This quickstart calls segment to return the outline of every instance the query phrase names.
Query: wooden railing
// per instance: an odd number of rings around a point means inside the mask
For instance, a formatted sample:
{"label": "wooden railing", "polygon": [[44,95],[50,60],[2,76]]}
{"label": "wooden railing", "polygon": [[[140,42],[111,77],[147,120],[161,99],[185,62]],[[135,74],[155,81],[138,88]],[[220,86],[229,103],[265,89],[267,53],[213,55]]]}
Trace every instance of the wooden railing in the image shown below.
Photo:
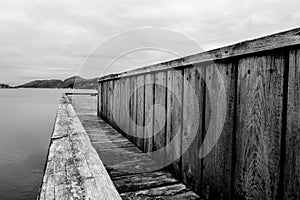
{"label": "wooden railing", "polygon": [[[106,76],[99,80],[98,114],[111,125],[123,133],[141,149],[145,152],[161,151],[154,155],[158,161],[168,165],[168,169],[180,178],[193,190],[207,198],[214,199],[300,199],[300,66],[300,28],[293,30],[238,44],[142,68],[123,73]],[[226,90],[223,102],[220,97],[222,86]],[[201,154],[206,148],[207,154]],[[164,149],[168,144],[172,147]],[[215,77],[221,77],[222,81]]]}

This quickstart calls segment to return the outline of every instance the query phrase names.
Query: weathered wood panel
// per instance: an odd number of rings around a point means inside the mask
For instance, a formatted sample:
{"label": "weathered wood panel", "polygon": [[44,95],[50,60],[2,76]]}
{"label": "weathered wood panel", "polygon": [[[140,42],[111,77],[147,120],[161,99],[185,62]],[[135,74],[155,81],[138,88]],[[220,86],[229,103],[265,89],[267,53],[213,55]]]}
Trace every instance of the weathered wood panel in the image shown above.
{"label": "weathered wood panel", "polygon": [[110,80],[112,81],[109,81],[108,86],[108,109],[109,107],[108,115],[108,119],[110,123],[114,126],[113,113],[113,107],[114,103],[113,92],[114,84],[114,80]]}
{"label": "weathered wood panel", "polygon": [[[118,191],[122,196],[123,199],[131,199],[133,200],[140,199],[199,199],[198,195],[191,191],[178,180],[170,173],[163,170],[153,172],[148,170],[147,168],[158,163],[144,153],[127,139],[102,120],[96,117],[95,112],[89,115],[84,114],[80,114],[79,117],[89,136],[94,147],[97,151],[102,159],[115,186]],[[90,98],[74,97],[78,103],[74,106],[77,110],[81,110],[81,113],[87,113],[91,108],[87,109],[88,105],[95,104],[94,98]],[[78,102],[79,98],[81,101]]]}
{"label": "weathered wood panel", "polygon": [[108,87],[109,89],[108,85],[109,87],[109,82],[106,82],[105,87],[105,106],[106,104],[105,109],[105,119],[108,120],[109,116],[109,92]]}
{"label": "weathered wood panel", "polygon": [[91,144],[88,136],[81,124],[72,106],[70,105],[65,97],[59,106],[55,126],[51,140],[43,182],[38,199],[44,200],[57,199],[91,199],[96,200],[117,199],[121,200],[121,198],[117,191],[97,153]]}
{"label": "weathered wood panel", "polygon": [[106,111],[106,118],[107,122],[109,122],[110,112],[110,94],[109,90],[110,86],[110,81],[108,81],[106,85],[106,96],[107,94],[106,99],[106,108],[107,106]]}
{"label": "weathered wood panel", "polygon": [[202,140],[203,124],[202,117],[203,119],[203,113],[204,86],[201,80],[200,72],[204,75],[204,68],[191,67],[184,69],[183,98],[183,122],[182,145],[182,174],[184,183],[186,183],[188,187],[195,191],[199,191],[201,186],[201,172],[202,170],[201,161],[199,157],[199,149]]}
{"label": "weathered wood panel", "polygon": [[181,155],[182,123],[182,107],[183,107],[182,103],[183,89],[182,85],[183,81],[183,74],[182,70],[171,70],[167,72],[168,81],[167,82],[167,124],[166,137],[167,153],[166,151],[167,157],[167,163],[170,164],[169,170],[173,172],[177,178],[181,178],[181,158],[180,160]]}
{"label": "weathered wood panel", "polygon": [[132,191],[143,190],[156,187],[175,184],[178,184],[179,182],[178,180],[174,179],[173,175],[167,172],[163,171],[159,171],[155,172],[151,172],[145,173],[135,174],[113,178],[113,182],[117,189],[119,193],[129,192]]}
{"label": "weathered wood panel", "polygon": [[101,116],[102,110],[102,98],[101,100],[102,96],[102,94],[101,87],[102,89],[102,84],[98,85],[97,91],[98,89],[97,102],[97,115],[100,116]]}
{"label": "weathered wood panel", "polygon": [[120,81],[116,80],[115,81],[113,93],[114,102],[113,109],[113,117],[115,130],[116,128],[119,132],[121,130],[120,127],[120,108],[122,105],[121,106],[120,91]]}
{"label": "weathered wood panel", "polygon": [[130,135],[130,117],[131,119],[130,112],[130,83],[131,79],[129,78],[125,78],[124,81],[124,94],[125,92],[123,99],[124,97],[123,106],[123,116],[124,130],[127,135]]}
{"label": "weathered wood panel", "polygon": [[145,148],[144,147],[144,116],[145,102],[144,98],[145,94],[145,89],[144,91],[145,86],[144,81],[144,76],[142,75],[137,77],[137,96],[136,115],[137,119],[136,124],[136,145],[141,149]]}
{"label": "weathered wood panel", "polygon": [[166,91],[166,82],[167,76],[166,72],[160,72],[155,74],[155,78],[154,99],[155,106],[154,115],[154,128],[153,132],[154,136],[153,151],[157,151],[159,152],[154,154],[155,158],[154,159],[158,161],[158,162],[162,164],[165,162],[166,158],[166,153],[165,149],[166,141]]}
{"label": "weathered wood panel", "polygon": [[145,123],[144,134],[145,138],[144,143],[144,151],[147,152],[151,152],[153,149],[153,120],[154,108],[153,110],[154,102],[154,75],[152,74],[148,74],[146,75],[145,76],[145,114],[144,112],[145,118]]}
{"label": "weathered wood panel", "polygon": [[[210,152],[203,160],[203,187],[206,196],[212,199],[232,199],[231,193],[232,171],[232,149],[233,145],[232,142],[234,134],[234,113],[236,82],[236,65],[230,61],[213,64],[206,67],[205,76],[206,89],[205,112],[205,130],[207,131],[209,126],[211,127],[214,134],[208,135],[204,135],[209,141],[208,145],[214,145],[214,141],[218,141]],[[222,110],[226,109],[226,115],[224,127],[217,127],[218,121],[222,120]],[[224,88],[226,93],[226,100],[224,105],[222,100],[219,95],[221,94],[221,84],[224,84]],[[217,133],[220,129],[222,131],[219,139]],[[212,113],[213,105],[217,112]]]}
{"label": "weathered wood panel", "polygon": [[129,122],[130,120],[129,127],[129,140],[136,144],[136,116],[137,112],[136,108],[137,98],[137,90],[136,92],[137,86],[137,77],[131,77],[130,80],[130,93],[129,103],[130,107],[129,112]]}
{"label": "weathered wood panel", "polygon": [[132,192],[122,193],[121,196],[123,200],[135,200],[150,199],[154,199],[175,200],[195,200],[199,199],[199,196],[198,196],[194,193],[188,190],[184,184],[174,184],[176,185],[171,185],[154,188],[149,189],[145,190],[141,190],[136,192]]}
{"label": "weathered wood panel", "polygon": [[101,97],[102,102],[101,105],[102,107],[101,112],[103,113],[101,113],[103,118],[105,118],[105,114],[106,104],[106,98],[105,87],[105,83],[101,84],[101,86],[102,90],[101,88],[102,94],[101,93],[102,99]]}
{"label": "weathered wood panel", "polygon": [[300,50],[292,50],[289,55],[289,71],[288,82],[287,111],[287,115],[286,138],[286,152],[284,170],[284,185],[283,183],[284,191],[284,199],[293,200],[300,199]]}
{"label": "weathered wood panel", "polygon": [[123,91],[126,89],[125,84],[125,79],[121,79],[119,80],[120,86],[120,108],[119,106],[120,117],[119,126],[122,132],[128,133],[126,129],[125,123],[128,122],[129,124],[129,121],[125,118],[125,114],[124,110],[125,110],[124,100],[125,96],[127,93]]}
{"label": "weathered wood panel", "polygon": [[104,82],[100,85],[102,85],[102,98],[101,98],[103,102],[102,102],[101,106],[102,104],[102,111],[101,109],[102,113],[102,118],[105,119],[106,117],[106,104],[107,106],[106,101],[107,96],[106,93],[106,82]]}
{"label": "weathered wood panel", "polygon": [[236,158],[235,181],[235,187],[236,197],[242,197],[246,199],[275,199],[278,192],[278,186],[280,167],[280,146],[282,125],[283,77],[285,67],[284,56],[282,53],[271,53],[271,55],[265,55],[243,58],[239,61],[238,88],[237,134],[236,137]]}
{"label": "weathered wood panel", "polygon": [[[166,149],[167,161],[171,160],[179,154],[183,154],[182,158],[174,162],[169,169],[178,176],[180,175],[190,188],[205,196],[215,199],[299,199],[299,130],[299,62],[300,28],[293,30],[246,42],[182,58],[111,76],[103,77],[100,83],[105,88],[106,82],[118,78],[129,79],[145,76],[144,121],[145,122],[143,148],[145,152],[156,150],[170,144],[174,136],[179,129],[182,133],[180,141],[176,141],[180,148]],[[222,119],[218,114],[212,115],[211,106],[221,102],[211,102],[211,98],[219,95],[219,85],[211,79],[216,73],[210,66],[206,67],[207,71],[206,75],[207,87],[202,89],[200,78],[192,64],[202,66],[208,65],[213,60],[217,63],[218,69],[224,79],[226,91],[226,106],[223,106],[227,111],[224,127],[220,136],[214,131],[218,128],[216,123]],[[155,82],[164,82],[159,74],[166,74],[164,85],[183,96],[181,108],[175,104],[173,96],[169,90],[162,94]],[[172,74],[174,70],[183,70],[184,78],[176,87],[175,78]],[[214,146],[204,159],[198,160],[199,149],[206,151],[210,146]],[[142,119],[138,116],[142,111],[139,106],[139,93],[135,109],[137,124]],[[156,115],[161,108],[158,104],[168,111],[164,117]],[[156,133],[161,124],[165,125],[165,132],[162,136]],[[125,98],[130,89],[129,84],[120,91]],[[213,125],[211,138],[205,136],[211,123]],[[195,108],[200,108],[198,116],[194,114]],[[130,118],[120,114],[120,119],[126,120]],[[101,99],[103,104],[107,105],[107,100]],[[201,101],[199,107],[195,105],[197,101]],[[140,140],[133,141],[140,146]],[[216,145],[211,145],[218,138]],[[193,134],[196,128],[195,140]],[[159,159],[165,159],[159,155]],[[192,95],[193,89],[196,94]],[[198,122],[194,123],[196,117]],[[183,151],[188,147],[187,152]]]}

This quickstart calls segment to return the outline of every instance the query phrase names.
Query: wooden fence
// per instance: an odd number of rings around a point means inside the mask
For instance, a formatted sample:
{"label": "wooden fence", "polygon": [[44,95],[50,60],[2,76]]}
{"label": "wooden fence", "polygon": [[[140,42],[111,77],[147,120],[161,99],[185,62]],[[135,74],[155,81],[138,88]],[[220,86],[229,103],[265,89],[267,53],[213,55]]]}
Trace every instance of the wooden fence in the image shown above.
{"label": "wooden fence", "polygon": [[[156,158],[160,163],[162,159],[176,160],[167,167],[194,191],[211,199],[300,199],[300,28],[258,39],[249,41],[199,54],[122,73],[102,77],[99,82],[98,109],[98,115],[118,130],[122,132],[144,152],[149,152],[161,149],[172,142],[172,148],[164,152],[165,154]],[[220,92],[220,82],[216,81],[217,74],[222,77],[226,95],[225,104],[217,106],[225,106],[226,113],[225,122],[220,136],[214,148],[203,158],[199,158],[199,151],[210,125],[214,127],[221,116],[212,116],[212,104],[221,102],[212,102],[211,98]],[[197,119],[197,124],[191,123]],[[197,110],[197,117],[193,114]],[[180,137],[174,136],[180,133]],[[197,133],[192,136],[191,132]]]}

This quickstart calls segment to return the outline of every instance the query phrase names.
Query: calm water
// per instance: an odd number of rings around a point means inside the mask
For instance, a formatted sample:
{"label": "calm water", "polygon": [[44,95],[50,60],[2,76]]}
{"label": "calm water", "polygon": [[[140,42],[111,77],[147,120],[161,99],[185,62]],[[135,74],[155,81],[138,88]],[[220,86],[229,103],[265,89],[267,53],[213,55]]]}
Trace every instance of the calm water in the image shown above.
{"label": "calm water", "polygon": [[39,189],[42,179],[44,166],[50,139],[52,132],[56,113],[60,97],[67,90],[51,89],[0,89],[0,200],[21,199],[35,199]]}

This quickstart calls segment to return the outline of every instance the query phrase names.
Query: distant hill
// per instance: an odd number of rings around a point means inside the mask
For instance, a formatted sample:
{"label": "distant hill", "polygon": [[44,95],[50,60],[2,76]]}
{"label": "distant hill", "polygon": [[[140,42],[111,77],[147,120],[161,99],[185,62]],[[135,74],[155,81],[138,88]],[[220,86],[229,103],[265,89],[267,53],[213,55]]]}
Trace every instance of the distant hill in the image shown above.
{"label": "distant hill", "polygon": [[45,80],[37,80],[26,83],[22,85],[16,86],[16,88],[67,88],[86,89],[96,89],[97,87],[98,78],[90,79],[85,79],[79,76],[73,76],[64,80],[55,79]]}
{"label": "distant hill", "polygon": [[7,84],[0,84],[0,88],[12,88]]}

